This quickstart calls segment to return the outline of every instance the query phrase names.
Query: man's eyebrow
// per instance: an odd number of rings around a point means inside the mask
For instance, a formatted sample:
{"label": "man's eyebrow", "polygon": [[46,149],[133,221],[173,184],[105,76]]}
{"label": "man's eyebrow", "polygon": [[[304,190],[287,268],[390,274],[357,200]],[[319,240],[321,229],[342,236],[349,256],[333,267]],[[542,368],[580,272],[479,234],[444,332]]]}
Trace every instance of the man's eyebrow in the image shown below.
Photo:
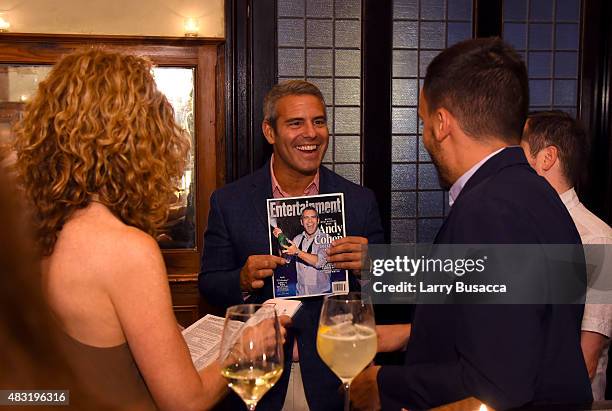
{"label": "man's eyebrow", "polygon": [[[286,123],[288,123],[296,121],[305,121],[305,118],[303,117],[291,117],[293,118],[288,118],[283,121]],[[313,118],[313,121],[322,120],[320,119],[327,121],[327,117],[326,115],[322,115]]]}
{"label": "man's eyebrow", "polygon": [[302,117],[293,117],[291,118],[287,118],[285,121],[285,123],[287,123],[295,121],[302,121],[305,119]]}

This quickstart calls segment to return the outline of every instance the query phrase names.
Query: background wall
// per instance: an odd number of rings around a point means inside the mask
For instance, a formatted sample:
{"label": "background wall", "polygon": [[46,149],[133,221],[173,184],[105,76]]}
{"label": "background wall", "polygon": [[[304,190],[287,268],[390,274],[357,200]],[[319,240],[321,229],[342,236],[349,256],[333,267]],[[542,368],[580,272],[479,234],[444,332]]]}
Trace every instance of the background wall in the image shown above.
{"label": "background wall", "polygon": [[199,36],[224,38],[224,0],[53,0],[0,0],[0,11],[11,24],[10,32],[38,33],[110,35],[165,36],[184,36],[184,23],[186,18],[197,18],[199,25]]}

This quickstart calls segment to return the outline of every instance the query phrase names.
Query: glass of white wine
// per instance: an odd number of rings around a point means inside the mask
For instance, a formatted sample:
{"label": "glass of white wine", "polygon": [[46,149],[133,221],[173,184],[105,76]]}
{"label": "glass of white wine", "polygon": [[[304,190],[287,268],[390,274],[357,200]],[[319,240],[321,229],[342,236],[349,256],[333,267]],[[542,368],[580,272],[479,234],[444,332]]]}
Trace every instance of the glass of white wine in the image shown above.
{"label": "glass of white wine", "polygon": [[370,298],[360,293],[353,292],[346,295],[332,295],[325,298],[321,311],[317,339],[317,351],[322,359],[339,378],[342,382],[345,389],[345,397],[344,410],[348,411],[350,406],[349,389],[351,381],[373,360],[377,350],[377,339],[373,309]]}
{"label": "glass of white wine", "polygon": [[222,367],[221,373],[228,381],[228,386],[242,398],[250,411],[255,410],[257,403],[263,396],[279,379],[283,370],[283,354],[281,329],[276,311],[272,305],[244,304],[227,308],[221,345],[220,356]]}

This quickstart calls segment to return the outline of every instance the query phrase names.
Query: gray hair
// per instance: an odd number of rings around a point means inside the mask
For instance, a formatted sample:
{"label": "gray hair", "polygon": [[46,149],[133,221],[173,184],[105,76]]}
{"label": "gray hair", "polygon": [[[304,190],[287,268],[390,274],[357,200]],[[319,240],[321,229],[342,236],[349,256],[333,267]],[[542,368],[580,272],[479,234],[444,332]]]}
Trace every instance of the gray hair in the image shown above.
{"label": "gray hair", "polygon": [[264,120],[274,128],[277,117],[276,107],[278,100],[286,96],[293,95],[311,95],[317,97],[325,107],[324,97],[318,87],[311,83],[303,80],[289,80],[277,84],[268,92],[264,99],[264,109],[263,107]]}

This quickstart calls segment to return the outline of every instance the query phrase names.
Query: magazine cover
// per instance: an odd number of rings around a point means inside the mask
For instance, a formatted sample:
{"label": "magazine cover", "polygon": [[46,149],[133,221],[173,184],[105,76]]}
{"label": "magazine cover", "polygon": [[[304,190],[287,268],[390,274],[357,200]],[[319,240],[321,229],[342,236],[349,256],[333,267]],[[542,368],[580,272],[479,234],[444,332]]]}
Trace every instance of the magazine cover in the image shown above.
{"label": "magazine cover", "polygon": [[275,298],[285,298],[348,293],[348,271],[334,268],[332,263],[327,262],[327,250],[333,241],[345,236],[344,193],[334,193],[314,196],[308,196],[272,199],[267,200],[270,254],[282,256],[287,260],[287,265],[276,267],[273,277],[273,290]]}

